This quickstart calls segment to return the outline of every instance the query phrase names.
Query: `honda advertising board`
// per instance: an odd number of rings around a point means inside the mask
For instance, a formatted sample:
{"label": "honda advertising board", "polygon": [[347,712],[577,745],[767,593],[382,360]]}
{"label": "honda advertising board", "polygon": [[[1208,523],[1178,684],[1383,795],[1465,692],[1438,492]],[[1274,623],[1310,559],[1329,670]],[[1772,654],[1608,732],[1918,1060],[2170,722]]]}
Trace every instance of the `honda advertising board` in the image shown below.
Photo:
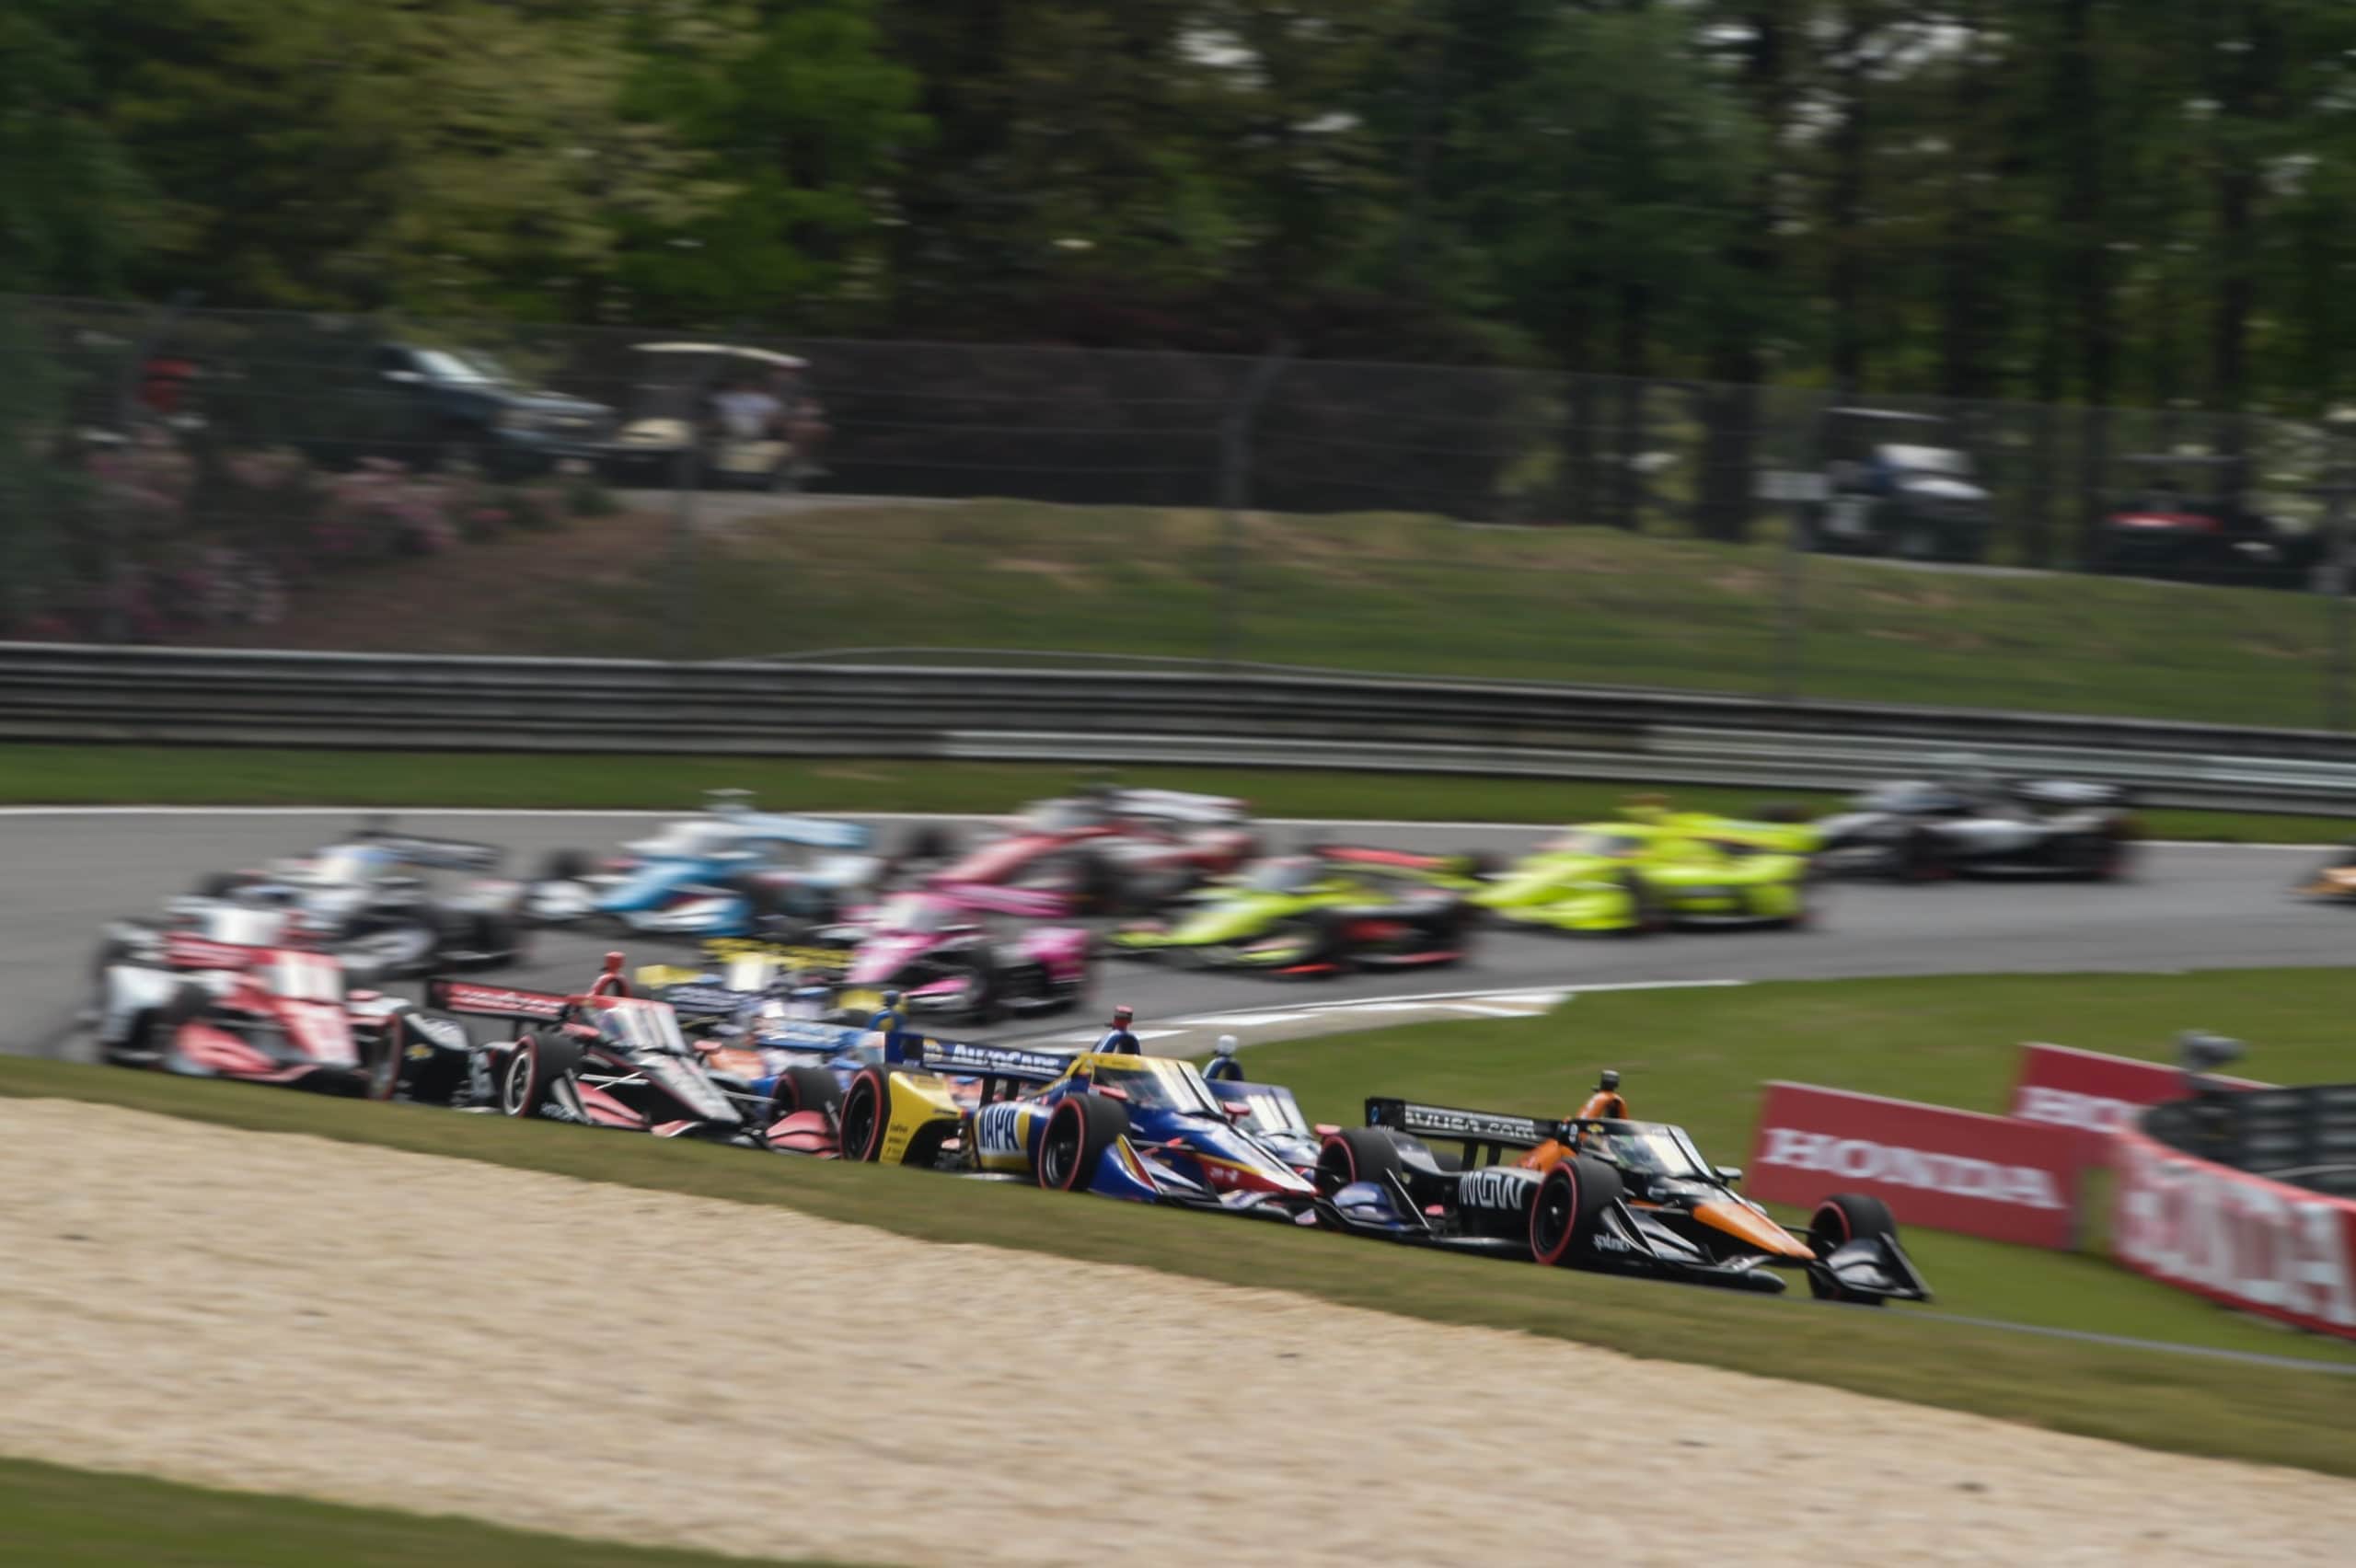
{"label": "honda advertising board", "polygon": [[[2131,1124],[2141,1109],[2188,1096],[2183,1071],[2169,1066],[2052,1044],[2024,1043],[2011,1108],[2015,1118],[2073,1130],[2073,1142],[2082,1165],[2107,1164],[2110,1134]],[[2244,1089],[2266,1087],[2247,1080],[2212,1077],[2212,1081]]]}
{"label": "honda advertising board", "polygon": [[2067,1249],[2073,1245],[2080,1170],[2073,1139],[2043,1124],[1800,1084],[1769,1082],[1746,1182],[1750,1196],[1808,1207],[1835,1193],[1862,1193],[1883,1198],[1900,1223],[2043,1247]]}
{"label": "honda advertising board", "polygon": [[2130,1127],[2113,1136],[2119,1172],[2110,1234],[2114,1255],[2131,1269],[2223,1303],[2326,1333],[2356,1339],[2356,1205],[2186,1156]]}

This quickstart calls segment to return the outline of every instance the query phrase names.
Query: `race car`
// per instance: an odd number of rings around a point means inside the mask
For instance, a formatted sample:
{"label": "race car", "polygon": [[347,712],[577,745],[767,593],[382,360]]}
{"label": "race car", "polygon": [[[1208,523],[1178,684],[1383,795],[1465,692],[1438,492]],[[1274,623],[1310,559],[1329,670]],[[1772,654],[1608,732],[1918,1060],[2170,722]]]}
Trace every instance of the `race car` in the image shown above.
{"label": "race car", "polygon": [[1317,1177],[1321,1221],[1350,1234],[1514,1259],[1775,1294],[1787,1287],[1778,1269],[1804,1273],[1816,1297],[1872,1305],[1931,1299],[1931,1292],[1902,1248],[1888,1207],[1873,1196],[1838,1193],[1820,1202],[1805,1229],[1787,1228],[1734,1189],[1740,1170],[1709,1166],[1680,1126],[1628,1119],[1614,1073],[1576,1116],[1556,1121],[1371,1098],[1366,1101],[1367,1125],[1339,1130],[1324,1138]]}
{"label": "race car", "polygon": [[1329,1124],[1311,1125],[1289,1088],[1248,1080],[1237,1060],[1233,1036],[1222,1037],[1213,1060],[1203,1071],[1204,1080],[1239,1129],[1249,1133],[1303,1176],[1315,1180],[1323,1138],[1340,1130]]}
{"label": "race car", "polygon": [[2338,852],[2293,886],[2293,894],[2316,902],[2337,904],[2356,905],[2356,845]]}
{"label": "race car", "polygon": [[[852,1160],[918,1166],[1034,1181],[1042,1187],[1313,1224],[1314,1185],[1276,1148],[1240,1124],[1250,1107],[1220,1101],[1191,1062],[1124,1053],[1056,1053],[894,1033],[885,1037],[884,1060],[860,1069],[845,1091],[839,1121],[842,1155]],[[959,1093],[958,1078],[979,1083],[973,1100]]]}
{"label": "race car", "polygon": [[1894,781],[1854,796],[1849,811],[1819,821],[1825,847],[1817,862],[1825,873],[1919,882],[1969,876],[2113,880],[2128,874],[2138,833],[2126,790],[2115,786],[2058,779],[2003,780],[1976,771],[1940,779]]}
{"label": "race car", "polygon": [[1053,916],[1063,908],[1057,896],[1008,888],[950,885],[895,896],[844,925],[821,928],[814,940],[852,944],[841,984],[855,991],[899,990],[910,1013],[987,1023],[1008,1014],[1032,1014],[1077,1006],[1089,986],[1091,934],[1079,927],[1030,925],[993,931],[981,916]]}
{"label": "race car", "polygon": [[169,928],[123,921],[110,929],[97,960],[96,1042],[101,1059],[116,1065],[298,1088],[334,1094],[389,1097],[402,1063],[465,1063],[470,1044],[460,1020],[376,991],[348,988],[345,968],[334,954],[313,946],[288,908],[271,904],[243,904],[233,898],[179,900]]}
{"label": "race car", "polygon": [[[497,876],[505,852],[492,845],[406,834],[381,818],[306,856],[281,859],[264,867],[210,874],[200,881],[196,896],[217,899],[239,893],[275,897],[295,908],[319,945],[340,955],[355,974],[383,977],[416,975],[436,968],[488,967],[521,961],[524,951],[522,911],[526,893],[525,883]],[[460,878],[434,873],[472,873]]]}
{"label": "race car", "polygon": [[701,1051],[688,1043],[670,1003],[634,996],[618,952],[606,954],[603,969],[585,992],[555,995],[439,976],[428,981],[428,1001],[449,1013],[496,1019],[522,1025],[514,1035],[478,1048],[480,1069],[472,1079],[485,1090],[480,1106],[504,1115],[775,1149],[787,1149],[816,1130],[830,1132],[824,1109],[779,1115],[772,1096],[733,1088],[715,1079]]}
{"label": "race car", "polygon": [[1347,968],[1391,968],[1452,963],[1465,957],[1471,917],[1466,892],[1477,886],[1469,859],[1322,845],[1311,850],[1261,860],[1239,877],[1207,885],[1185,896],[1169,920],[1126,923],[1108,939],[1111,951],[1126,956],[1161,958],[1205,967],[1226,967],[1294,975],[1334,974]]}
{"label": "race car", "polygon": [[624,845],[622,854],[599,860],[580,850],[558,851],[530,891],[527,906],[532,917],[551,925],[591,920],[639,934],[690,938],[752,935],[768,928],[803,929],[837,919],[848,905],[872,895],[889,870],[884,859],[869,853],[872,830],[854,823],[753,811],[745,790],[714,790],[705,814],[671,822],[659,834]]}
{"label": "race car", "polygon": [[1011,831],[948,860],[929,879],[934,886],[999,885],[1056,894],[1067,899],[1075,914],[1102,915],[1148,911],[1212,877],[1230,873],[1258,853],[1258,837],[1240,800],[1187,792],[1105,787],[1032,805],[1018,818]]}
{"label": "race car", "polygon": [[1504,920],[1574,932],[1646,935],[1674,927],[1750,926],[1796,929],[1811,920],[1811,863],[1807,855],[1767,847],[1739,835],[1707,834],[1712,819],[1608,822],[1573,827],[1524,857],[1470,895],[1472,905]]}

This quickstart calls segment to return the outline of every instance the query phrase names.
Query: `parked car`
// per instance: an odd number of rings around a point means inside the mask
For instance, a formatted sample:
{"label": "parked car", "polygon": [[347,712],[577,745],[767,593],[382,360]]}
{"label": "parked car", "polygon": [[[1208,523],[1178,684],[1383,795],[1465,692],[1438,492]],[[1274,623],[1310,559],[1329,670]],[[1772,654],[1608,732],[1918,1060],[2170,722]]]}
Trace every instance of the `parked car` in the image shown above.
{"label": "parked car", "polygon": [[618,483],[667,486],[681,482],[683,456],[694,453],[693,475],[700,484],[789,492],[824,473],[820,454],[829,432],[821,406],[807,386],[807,361],[770,350],[710,342],[652,342],[633,347],[639,362],[630,407],[605,462],[607,473]]}
{"label": "parked car", "polygon": [[1977,561],[1984,558],[1994,518],[1990,494],[1978,481],[1972,457],[1952,439],[1950,422],[1937,416],[1879,409],[1837,408],[1827,411],[1824,436],[1831,494],[1812,524],[1811,546],[1816,549],[1888,555],[1912,560]]}
{"label": "parked car", "polygon": [[609,406],[559,392],[533,389],[484,352],[387,341],[368,352],[358,444],[368,455],[395,456],[420,466],[463,459],[495,476],[517,477],[548,471],[563,459],[595,463],[605,457],[615,433],[616,414]]}
{"label": "parked car", "polygon": [[2097,572],[2235,586],[2299,589],[2310,586],[2324,555],[2324,541],[2316,535],[2293,530],[2248,505],[2236,478],[2247,460],[2224,455],[2142,454],[2122,459],[2140,472],[2135,490],[2098,520],[2089,566]]}

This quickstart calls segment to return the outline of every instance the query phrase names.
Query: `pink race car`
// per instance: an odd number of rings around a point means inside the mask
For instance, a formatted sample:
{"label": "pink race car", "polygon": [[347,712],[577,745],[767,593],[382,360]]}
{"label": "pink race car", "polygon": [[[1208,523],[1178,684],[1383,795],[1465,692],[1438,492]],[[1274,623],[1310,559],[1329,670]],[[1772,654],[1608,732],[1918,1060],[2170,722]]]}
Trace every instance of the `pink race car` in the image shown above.
{"label": "pink race car", "polygon": [[1006,832],[953,859],[928,880],[931,886],[949,890],[979,884],[1060,894],[1072,912],[1090,915],[1148,913],[1211,878],[1231,872],[1259,854],[1259,838],[1242,800],[1176,791],[1102,787],[1031,806]]}
{"label": "pink race car", "polygon": [[985,1023],[1006,1013],[1045,1011],[1074,1007],[1086,993],[1090,976],[1091,936],[1084,928],[1031,924],[1012,932],[993,932],[978,917],[987,915],[1036,917],[1062,915],[1068,905],[1054,895],[995,887],[943,887],[897,895],[846,924],[822,932],[820,940],[856,946],[839,983],[849,989],[898,989],[911,1015],[949,1016]]}

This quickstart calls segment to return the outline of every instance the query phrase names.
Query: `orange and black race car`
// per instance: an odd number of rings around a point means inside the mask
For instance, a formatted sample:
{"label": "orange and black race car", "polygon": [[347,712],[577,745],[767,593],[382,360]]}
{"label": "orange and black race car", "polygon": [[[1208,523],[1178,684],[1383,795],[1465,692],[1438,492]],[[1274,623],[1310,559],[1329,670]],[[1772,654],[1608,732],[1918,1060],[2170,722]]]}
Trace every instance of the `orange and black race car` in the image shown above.
{"label": "orange and black race car", "polygon": [[2339,850],[2292,887],[2293,895],[2317,902],[2356,905],[2356,845]]}
{"label": "orange and black race car", "polygon": [[1378,1097],[1366,1101],[1367,1126],[1336,1130],[1323,1140],[1316,1173],[1320,1222],[1354,1234],[1538,1262],[1773,1293],[1786,1288],[1780,1269],[1803,1272],[1817,1297],[1877,1305],[1892,1300],[1927,1301],[1932,1294],[1900,1244],[1895,1221],[1880,1199],[1850,1193],[1825,1198],[1804,1230],[1787,1228],[1734,1190],[1740,1170],[1709,1166],[1680,1126],[1628,1119],[1616,1074],[1609,1072],[1578,1115],[1557,1121],[1436,1107]]}

